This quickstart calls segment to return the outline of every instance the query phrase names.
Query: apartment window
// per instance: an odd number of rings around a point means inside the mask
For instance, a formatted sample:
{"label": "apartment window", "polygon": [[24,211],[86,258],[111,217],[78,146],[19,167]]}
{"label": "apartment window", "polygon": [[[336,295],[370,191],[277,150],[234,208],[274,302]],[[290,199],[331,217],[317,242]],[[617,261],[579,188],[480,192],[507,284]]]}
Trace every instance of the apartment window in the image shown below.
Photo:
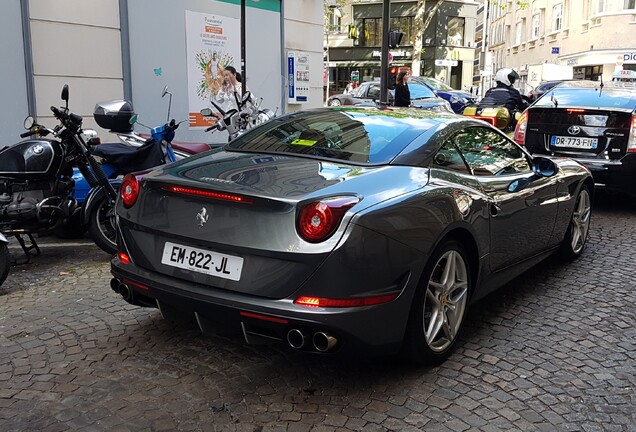
{"label": "apartment window", "polygon": [[382,42],[382,18],[372,18],[370,19],[363,19],[362,22],[363,36],[363,40],[361,43],[362,46],[381,46]]}
{"label": "apartment window", "polygon": [[540,14],[538,13],[533,15],[532,20],[532,38],[535,39],[539,37],[540,33]]}
{"label": "apartment window", "polygon": [[521,44],[522,32],[522,22],[517,22],[515,28],[515,45],[519,45]]}
{"label": "apartment window", "polygon": [[554,6],[553,9],[552,18],[553,16],[552,29],[553,31],[557,31],[561,30],[562,26],[563,16],[563,5],[564,4],[560,3]]}
{"label": "apartment window", "polygon": [[447,45],[454,46],[464,46],[465,18],[461,17],[451,17],[448,21],[448,34]]}
{"label": "apartment window", "polygon": [[412,39],[413,19],[414,17],[408,16],[410,17],[395,17],[390,19],[390,30],[395,30],[399,31],[403,33],[403,37],[400,45],[407,45],[411,44]]}
{"label": "apartment window", "polygon": [[636,0],[624,0],[624,9],[636,9]]}
{"label": "apartment window", "polygon": [[333,10],[330,10],[328,14],[328,26],[327,30],[330,31],[340,31],[341,25],[341,20],[342,18],[341,13],[338,8]]}
{"label": "apartment window", "polygon": [[605,11],[606,9],[606,0],[596,0],[594,13],[600,13]]}

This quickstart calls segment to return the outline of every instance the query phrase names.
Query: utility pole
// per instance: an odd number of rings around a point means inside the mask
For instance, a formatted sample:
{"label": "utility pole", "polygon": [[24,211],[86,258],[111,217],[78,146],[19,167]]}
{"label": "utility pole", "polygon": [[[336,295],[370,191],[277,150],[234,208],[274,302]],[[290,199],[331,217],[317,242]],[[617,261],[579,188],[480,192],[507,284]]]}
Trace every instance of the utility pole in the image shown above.
{"label": "utility pole", "polygon": [[241,67],[242,81],[241,85],[242,91],[242,96],[246,94],[247,89],[246,68],[246,0],[241,0],[241,20],[240,24],[241,28]]}
{"label": "utility pole", "polygon": [[383,105],[388,105],[388,91],[387,74],[388,66],[389,44],[389,33],[390,11],[390,0],[383,0],[382,27],[382,38],[380,82],[381,82],[380,103]]}

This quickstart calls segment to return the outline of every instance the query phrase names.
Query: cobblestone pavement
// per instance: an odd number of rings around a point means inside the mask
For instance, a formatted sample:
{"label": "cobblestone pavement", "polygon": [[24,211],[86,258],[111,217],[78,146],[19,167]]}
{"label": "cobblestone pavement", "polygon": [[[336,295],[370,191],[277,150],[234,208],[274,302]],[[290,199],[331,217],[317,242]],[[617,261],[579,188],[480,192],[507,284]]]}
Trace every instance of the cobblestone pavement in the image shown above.
{"label": "cobblestone pavement", "polygon": [[248,347],[238,334],[201,335],[194,325],[172,323],[161,318],[159,311],[129,306],[109,288],[109,259],[87,241],[78,247],[49,244],[31,264],[15,268],[0,291],[0,431],[116,431],[159,430],[302,431],[368,430],[485,431],[505,430],[540,431],[636,431],[636,286],[636,209],[608,201],[595,207],[590,243],[583,257],[567,266],[548,260],[473,308],[456,353],[440,367],[417,367],[395,360],[336,360],[326,357],[302,356],[279,346]]}

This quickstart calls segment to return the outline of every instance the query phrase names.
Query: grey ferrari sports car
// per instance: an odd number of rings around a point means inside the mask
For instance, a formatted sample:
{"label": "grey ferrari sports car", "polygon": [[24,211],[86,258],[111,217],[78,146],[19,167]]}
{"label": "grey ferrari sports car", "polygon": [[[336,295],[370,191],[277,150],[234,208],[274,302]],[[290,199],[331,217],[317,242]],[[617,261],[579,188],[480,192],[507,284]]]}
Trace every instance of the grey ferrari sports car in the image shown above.
{"label": "grey ferrari sports car", "polygon": [[241,330],[248,343],[281,342],[294,349],[318,353],[401,353],[420,364],[444,361],[455,345],[470,304],[507,282],[554,252],[572,260],[583,252],[588,235],[593,184],[589,171],[577,162],[564,158],[534,157],[484,121],[414,109],[338,107],[296,112],[276,118],[222,147],[140,175],[128,175],[123,181],[117,208],[119,254],[112,260],[112,288],[132,304],[159,308],[163,316],[194,316],[203,332],[216,322]]}

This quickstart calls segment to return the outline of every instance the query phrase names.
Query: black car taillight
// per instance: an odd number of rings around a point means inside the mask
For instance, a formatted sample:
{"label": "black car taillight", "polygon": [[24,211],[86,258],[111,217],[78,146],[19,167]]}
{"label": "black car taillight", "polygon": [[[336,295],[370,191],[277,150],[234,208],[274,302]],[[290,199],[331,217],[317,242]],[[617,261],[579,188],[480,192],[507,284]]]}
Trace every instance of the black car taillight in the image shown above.
{"label": "black car taillight", "polygon": [[631,124],[628,143],[627,150],[627,152],[633,153],[636,152],[636,115],[632,115]]}
{"label": "black car taillight", "polygon": [[336,197],[326,198],[308,203],[301,208],[297,220],[297,230],[300,236],[309,243],[319,243],[329,238],[337,229],[346,211],[359,202],[360,198],[353,196],[342,196]]}
{"label": "black car taillight", "polygon": [[139,194],[140,187],[139,182],[135,175],[131,174],[127,174],[124,178],[122,182],[120,190],[120,194],[123,204],[125,208],[129,208],[133,206],[136,201]]}

